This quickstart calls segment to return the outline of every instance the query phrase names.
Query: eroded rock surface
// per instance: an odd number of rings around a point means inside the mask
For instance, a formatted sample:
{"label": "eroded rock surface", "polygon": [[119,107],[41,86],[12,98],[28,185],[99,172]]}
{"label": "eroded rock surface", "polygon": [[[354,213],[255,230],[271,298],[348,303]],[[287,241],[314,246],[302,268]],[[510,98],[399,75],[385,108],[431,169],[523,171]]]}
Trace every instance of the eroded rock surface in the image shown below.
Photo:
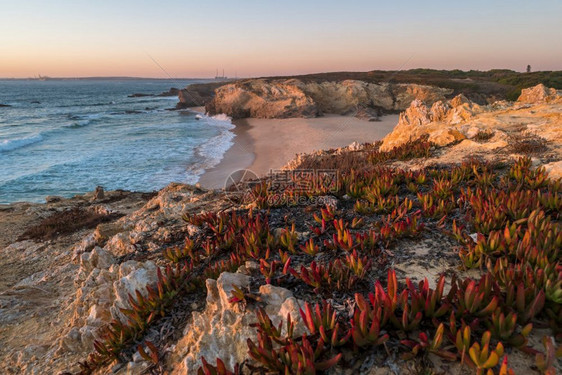
{"label": "eroded rock surface", "polygon": [[[248,288],[250,281],[250,277],[241,273],[222,273],[217,280],[208,279],[206,284],[207,292],[206,307],[204,311],[193,313],[192,322],[184,329],[184,337],[178,341],[175,351],[170,357],[170,365],[173,369],[171,374],[195,374],[201,363],[201,357],[205,357],[208,362],[215,363],[217,358],[221,358],[231,371],[235,364],[243,362],[247,357],[248,348],[247,343],[248,338],[256,341],[256,328],[249,326],[256,322],[256,306],[249,305],[243,308],[240,304],[231,304],[229,300],[234,285],[242,289]],[[262,285],[259,290],[261,303],[272,321],[276,325],[287,319],[288,313],[296,324],[295,335],[299,336],[305,331],[299,312],[299,307],[304,305],[303,301],[298,301],[288,289],[269,285]]]}
{"label": "eroded rock surface", "polygon": [[527,103],[534,104],[541,103],[558,102],[562,101],[562,93],[553,88],[548,88],[542,84],[535,85],[536,86],[522,90],[521,94],[517,101],[523,103]]}
{"label": "eroded rock surface", "polygon": [[446,96],[451,94],[452,90],[431,86],[412,84],[376,84],[353,80],[347,80],[339,82],[306,83],[297,79],[275,80],[256,79],[227,84],[216,89],[215,97],[206,106],[206,110],[211,114],[224,113],[234,118],[242,118],[247,117],[264,118],[314,117],[326,113],[348,115],[368,108],[389,111],[398,111],[406,109],[412,100],[417,99],[430,103],[440,100],[444,100]]}
{"label": "eroded rock surface", "polygon": [[178,102],[175,108],[179,109],[193,107],[197,107],[204,106],[213,99],[214,95],[214,90],[221,86],[225,84],[224,82],[214,82],[212,83],[196,84],[192,84],[188,86],[184,89],[178,91],[179,104]]}
{"label": "eroded rock surface", "polygon": [[[47,240],[37,238],[24,240],[20,238],[26,230],[40,225],[43,220],[64,211],[79,207],[89,211],[101,212],[105,210],[125,215],[139,208],[146,203],[146,193],[106,192],[105,197],[92,202],[93,193],[83,195],[68,199],[49,199],[46,204],[19,203],[0,206],[0,291],[0,374],[34,374],[55,373],[71,367],[81,357],[70,351],[59,351],[61,339],[66,336],[67,327],[72,318],[73,311],[71,307],[75,300],[77,289],[74,281],[81,267],[90,270],[107,267],[114,261],[97,246],[91,229],[81,229]],[[84,256],[82,267],[80,263],[80,256]],[[107,226],[113,223],[104,223],[99,226]],[[93,311],[93,316],[103,313]],[[74,252],[80,247],[86,250]]]}
{"label": "eroded rock surface", "polygon": [[[216,209],[221,200],[215,193],[208,193],[188,185],[172,184],[148,201],[152,195],[143,193],[105,192],[104,196],[92,201],[93,193],[69,199],[50,200],[47,204],[19,203],[0,207],[0,308],[0,374],[31,374],[56,373],[68,370],[77,370],[77,362],[86,359],[99,328],[114,318],[124,319],[118,308],[128,306],[128,294],[155,283],[157,263],[149,259],[152,253],[160,257],[162,247],[178,238],[183,241],[185,224],[182,219],[183,214],[192,210],[199,212],[204,207],[210,210]],[[84,229],[57,237],[53,240],[17,240],[24,231],[56,213],[76,207],[80,207],[99,212],[103,210],[124,214],[119,220],[100,224],[94,229]],[[135,260],[134,251],[146,254],[143,259]]]}
{"label": "eroded rock surface", "polygon": [[[558,158],[562,155],[562,102],[555,90],[547,89],[542,84],[523,91],[517,103],[497,102],[483,107],[472,102],[459,95],[450,101],[437,101],[430,106],[419,100],[414,100],[408,109],[400,115],[399,122],[393,131],[383,139],[381,150],[386,151],[410,141],[425,136],[432,142],[439,146],[450,146],[440,158],[444,162],[457,161],[470,154],[479,154],[493,158],[495,152],[502,151],[517,153],[517,144],[523,139],[542,139],[548,142],[548,152]],[[557,164],[552,164],[549,168],[553,169]]]}

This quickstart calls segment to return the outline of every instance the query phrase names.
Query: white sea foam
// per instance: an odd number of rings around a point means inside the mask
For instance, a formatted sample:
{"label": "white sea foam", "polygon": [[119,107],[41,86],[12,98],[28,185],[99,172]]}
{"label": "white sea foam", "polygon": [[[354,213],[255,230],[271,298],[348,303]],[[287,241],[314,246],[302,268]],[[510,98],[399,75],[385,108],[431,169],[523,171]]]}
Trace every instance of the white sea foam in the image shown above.
{"label": "white sea foam", "polygon": [[221,114],[216,116],[203,116],[202,121],[206,121],[211,126],[217,127],[221,129],[219,134],[211,138],[202,144],[196,147],[195,152],[196,158],[202,160],[192,166],[190,172],[194,174],[195,178],[193,182],[196,182],[206,169],[216,166],[223,158],[225,153],[233,144],[234,133],[230,131],[235,128],[231,121],[230,117]]}
{"label": "white sea foam", "polygon": [[[1,110],[0,139],[0,204],[21,200],[30,201],[44,201],[44,195],[70,196],[91,190],[99,184],[109,189],[121,189],[144,191],[160,189],[173,181],[195,183],[206,168],[212,167],[222,159],[234,136],[230,131],[234,126],[223,116],[212,118],[205,116],[198,121],[191,116],[182,116],[181,112],[167,110],[177,101],[177,97],[153,97],[133,99],[127,98],[130,93],[147,91],[162,92],[167,88],[161,83],[153,90],[141,87],[147,82],[76,82],[37,84],[37,89],[29,90],[26,84],[7,90],[0,90],[0,102],[10,104],[17,95],[21,110]],[[40,105],[28,104],[39,97],[43,98]],[[186,171],[186,165],[192,166]]]}
{"label": "white sea foam", "polygon": [[225,114],[219,114],[214,116],[210,117],[218,121],[225,122],[231,124],[234,128],[234,125],[232,125],[232,118],[228,116]]}
{"label": "white sea foam", "polygon": [[156,100],[171,100],[178,101],[178,97],[177,95],[175,96],[159,96],[149,97]]}
{"label": "white sea foam", "polygon": [[21,138],[17,138],[0,141],[0,152],[12,151],[13,150],[24,147],[28,145],[36,143],[42,141],[43,137],[39,134],[35,135]]}
{"label": "white sea foam", "polygon": [[74,123],[61,126],[64,128],[71,128],[71,129],[84,127],[88,125],[93,121],[89,120],[79,120]]}

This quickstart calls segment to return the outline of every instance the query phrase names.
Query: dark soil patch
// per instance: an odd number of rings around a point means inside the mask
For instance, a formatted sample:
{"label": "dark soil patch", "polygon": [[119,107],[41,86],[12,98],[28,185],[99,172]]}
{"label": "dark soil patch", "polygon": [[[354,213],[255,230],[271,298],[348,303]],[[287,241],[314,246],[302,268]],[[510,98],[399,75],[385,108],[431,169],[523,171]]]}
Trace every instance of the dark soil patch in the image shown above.
{"label": "dark soil patch", "polygon": [[112,221],[123,216],[122,214],[111,214],[107,215],[101,214],[82,208],[73,208],[52,215],[43,220],[38,224],[26,230],[18,239],[19,241],[28,239],[35,240],[51,240],[66,234],[71,234],[79,230],[95,228],[98,224]]}

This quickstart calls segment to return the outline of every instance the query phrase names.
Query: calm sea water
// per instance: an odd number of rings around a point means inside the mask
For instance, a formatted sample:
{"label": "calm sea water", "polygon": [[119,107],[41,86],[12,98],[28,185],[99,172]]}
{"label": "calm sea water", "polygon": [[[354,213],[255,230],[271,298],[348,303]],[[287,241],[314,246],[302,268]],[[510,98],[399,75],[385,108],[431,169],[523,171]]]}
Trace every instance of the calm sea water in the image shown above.
{"label": "calm sea water", "polygon": [[198,120],[194,113],[168,110],[176,105],[177,97],[152,97],[128,98],[134,92],[158,94],[173,87],[183,87],[196,81],[140,80],[73,80],[19,81],[0,80],[0,103],[12,106],[0,108],[0,204],[21,201],[43,202],[46,195],[70,196],[90,191],[100,184],[107,190],[120,189],[143,191],[159,189],[171,182],[195,183],[204,170],[218,163],[227,149],[231,146],[233,125],[226,119],[204,117]]}

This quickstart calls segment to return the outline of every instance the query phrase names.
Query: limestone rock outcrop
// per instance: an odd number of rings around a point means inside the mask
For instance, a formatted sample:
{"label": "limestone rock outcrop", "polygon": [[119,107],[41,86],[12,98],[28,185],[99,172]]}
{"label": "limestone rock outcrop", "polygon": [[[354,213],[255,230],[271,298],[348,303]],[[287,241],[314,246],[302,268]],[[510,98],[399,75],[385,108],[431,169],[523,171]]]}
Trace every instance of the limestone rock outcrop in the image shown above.
{"label": "limestone rock outcrop", "polygon": [[483,106],[473,103],[461,95],[445,102],[439,101],[430,106],[419,100],[413,101],[408,109],[400,115],[399,122],[392,132],[383,139],[381,150],[386,151],[410,141],[425,136],[432,142],[439,146],[449,146],[436,157],[426,163],[438,162],[445,163],[457,162],[467,156],[478,156],[494,161],[499,153],[510,155],[512,159],[521,156],[518,152],[517,144],[523,140],[529,142],[548,142],[547,150],[551,161],[543,166],[550,174],[552,178],[562,177],[562,167],[559,161],[553,161],[562,157],[562,104],[561,95],[555,90],[538,85],[523,91],[520,100],[514,103],[502,101]]}
{"label": "limestone rock outcrop", "polygon": [[178,91],[178,95],[179,101],[176,106],[177,109],[180,109],[192,107],[197,107],[204,106],[213,99],[214,95],[214,90],[221,86],[225,84],[224,82],[211,82],[213,83],[196,84],[192,84],[188,86],[184,89]]}
{"label": "limestone rock outcrop", "polygon": [[404,112],[400,114],[399,121],[394,130],[385,138],[381,147],[382,151],[387,151],[408,141],[417,139],[424,135],[428,135],[430,141],[442,146],[467,138],[466,134],[456,125],[465,123],[483,110],[480,105],[470,102],[464,95],[459,95],[454,98],[446,102],[440,101],[435,102],[430,106],[417,99],[411,102],[410,106]]}
{"label": "limestone rock outcrop", "polygon": [[[183,337],[178,342],[169,360],[172,370],[171,374],[195,374],[201,363],[202,356],[210,363],[215,363],[217,358],[221,358],[231,371],[236,363],[240,363],[246,359],[248,350],[247,343],[248,338],[256,341],[256,328],[249,326],[256,322],[256,307],[249,304],[244,309],[238,304],[230,304],[229,300],[234,285],[243,289],[247,288],[250,283],[250,277],[241,273],[222,273],[217,280],[208,279],[206,284],[207,290],[206,308],[201,312],[194,312],[191,323],[186,326]],[[305,331],[299,312],[299,307],[304,305],[303,301],[298,301],[288,289],[270,285],[262,285],[259,290],[260,302],[273,323],[277,325],[289,315],[296,324],[295,336],[302,335]]]}
{"label": "limestone rock outcrop", "polygon": [[545,103],[556,102],[562,101],[562,92],[558,91],[553,88],[547,88],[544,84],[539,84],[531,88],[523,89],[517,101],[521,103],[527,103],[532,104]]}
{"label": "limestone rock outcrop", "polygon": [[74,313],[71,322],[71,329],[62,339],[60,345],[60,352],[68,351],[77,353],[90,351],[99,328],[113,319],[126,320],[119,308],[130,308],[128,300],[128,294],[134,294],[136,290],[146,293],[146,286],[155,284],[157,280],[156,275],[156,265],[151,261],[144,262],[128,261],[117,265],[115,259],[103,249],[97,247],[90,253],[81,254],[80,267],[76,280],[79,286],[72,307]]}
{"label": "limestone rock outcrop", "polygon": [[315,117],[318,113],[318,108],[314,102],[300,87],[289,80],[275,84],[269,84],[262,80],[251,80],[243,83],[235,83],[226,85],[217,89],[215,97],[206,107],[207,112],[214,114],[224,113],[233,118],[243,118],[247,117],[268,118],[309,117]]}
{"label": "limestone rock outcrop", "polygon": [[349,115],[366,108],[387,111],[400,111],[406,109],[413,99],[418,99],[430,103],[444,99],[453,91],[437,87],[413,84],[391,84],[387,83],[377,84],[353,80],[347,80],[339,82],[304,82],[298,79],[276,80],[254,79],[228,84],[215,89],[215,97],[206,106],[206,111],[212,114],[224,113],[233,118],[243,118],[248,117],[265,118],[313,117],[327,113]]}
{"label": "limestone rock outcrop", "polygon": [[195,187],[182,184],[170,184],[149,201],[140,209],[116,221],[118,222],[99,225],[94,232],[87,235],[74,248],[74,255],[80,265],[74,281],[78,290],[70,308],[74,313],[69,323],[70,329],[60,342],[60,352],[68,351],[78,353],[90,350],[99,328],[113,319],[126,320],[119,308],[129,308],[128,294],[134,294],[136,290],[145,291],[147,285],[154,285],[157,280],[157,267],[155,262],[130,260],[118,263],[118,258],[135,252],[139,246],[151,250],[160,249],[159,243],[167,242],[173,231],[185,226],[181,216],[188,209],[195,206],[204,195]]}

